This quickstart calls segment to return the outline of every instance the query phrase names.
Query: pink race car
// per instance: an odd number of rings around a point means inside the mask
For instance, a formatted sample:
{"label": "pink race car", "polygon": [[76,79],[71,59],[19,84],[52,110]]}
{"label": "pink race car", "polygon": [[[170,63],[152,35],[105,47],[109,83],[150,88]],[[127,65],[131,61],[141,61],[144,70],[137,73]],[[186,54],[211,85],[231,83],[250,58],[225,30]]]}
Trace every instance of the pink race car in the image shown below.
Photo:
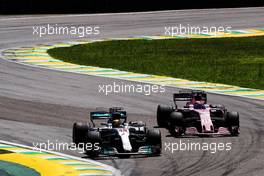
{"label": "pink race car", "polygon": [[[207,94],[203,91],[193,90],[191,91],[182,91],[173,95],[175,107],[158,105],[157,112],[157,122],[159,127],[163,127],[167,128],[172,135],[176,137],[191,135],[192,136],[212,136],[216,135],[223,136],[238,136],[240,132],[239,127],[239,116],[238,112],[228,112],[226,108],[222,105],[212,105],[207,104]],[[187,101],[186,105],[182,108],[178,108],[176,102],[178,101]]]}

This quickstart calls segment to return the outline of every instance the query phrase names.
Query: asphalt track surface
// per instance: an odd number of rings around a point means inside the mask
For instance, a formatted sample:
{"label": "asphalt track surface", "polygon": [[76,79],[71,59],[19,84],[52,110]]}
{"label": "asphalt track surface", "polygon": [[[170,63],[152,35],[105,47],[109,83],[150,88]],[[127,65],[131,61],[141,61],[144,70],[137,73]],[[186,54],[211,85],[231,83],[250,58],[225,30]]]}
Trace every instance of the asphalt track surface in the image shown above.
{"label": "asphalt track surface", "polygon": [[[128,110],[130,120],[136,120],[141,119],[151,126],[156,125],[155,116],[157,104],[170,104],[173,92],[178,90],[174,88],[167,88],[165,94],[154,94],[147,96],[138,93],[106,95],[98,92],[98,84],[110,84],[121,81],[112,79],[40,69],[0,60],[0,128],[1,140],[30,145],[34,142],[45,142],[50,141],[71,142],[71,125],[76,121],[86,121],[88,117],[88,112],[96,107],[123,106]],[[104,163],[110,164],[119,169],[126,175],[248,175],[261,176],[264,172],[264,133],[264,108],[263,101],[253,100],[237,97],[209,94],[209,103],[223,103],[228,109],[240,112],[241,122],[241,134],[238,138],[234,137],[216,138],[202,138],[180,139],[184,142],[206,142],[211,143],[215,142],[232,143],[232,151],[218,151],[214,154],[209,151],[175,151],[173,154],[163,149],[163,154],[159,157],[122,159],[110,158],[105,158],[98,160]],[[32,16],[0,16],[0,49],[6,48],[73,39],[66,36],[48,36],[40,38],[32,35],[32,26],[45,24],[74,25],[97,25],[101,27],[101,34],[95,38],[116,37],[127,37],[139,35],[155,35],[164,33],[164,26],[183,24],[208,26],[215,25],[230,25],[234,29],[264,27],[264,8],[242,8],[244,9],[191,10],[130,14],[81,15],[71,16],[60,15]],[[181,140],[169,136],[167,131],[162,128],[162,136],[163,142],[178,142]],[[84,156],[76,152],[63,151],[68,154]],[[136,84],[132,82],[123,81],[123,83]]]}

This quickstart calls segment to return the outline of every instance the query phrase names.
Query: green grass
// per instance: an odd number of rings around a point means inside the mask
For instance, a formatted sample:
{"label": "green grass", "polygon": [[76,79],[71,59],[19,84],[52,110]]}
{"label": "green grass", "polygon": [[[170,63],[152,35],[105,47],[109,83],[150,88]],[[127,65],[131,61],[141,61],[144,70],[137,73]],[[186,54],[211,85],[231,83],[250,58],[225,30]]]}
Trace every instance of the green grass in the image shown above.
{"label": "green grass", "polygon": [[107,41],[62,48],[56,48],[47,51],[51,56],[68,62],[91,66],[95,66],[119,69],[119,70],[150,74],[172,76],[170,77],[181,78],[197,81],[203,81],[221,83],[253,88],[264,89],[264,36],[262,37],[238,38],[199,39],[182,39],[160,40],[141,40],[119,41]]}

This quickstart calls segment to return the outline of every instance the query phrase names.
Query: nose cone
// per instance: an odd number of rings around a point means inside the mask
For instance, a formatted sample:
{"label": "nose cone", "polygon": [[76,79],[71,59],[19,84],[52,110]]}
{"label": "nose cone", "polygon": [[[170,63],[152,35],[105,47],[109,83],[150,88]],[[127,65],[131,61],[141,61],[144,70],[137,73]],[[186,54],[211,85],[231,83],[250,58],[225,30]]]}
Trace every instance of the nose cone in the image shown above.
{"label": "nose cone", "polygon": [[212,132],[214,132],[214,129],[212,121],[210,116],[210,112],[206,110],[205,112],[201,112],[200,115],[201,123],[202,127],[202,131],[205,133]]}
{"label": "nose cone", "polygon": [[203,125],[203,132],[213,132],[214,130],[213,126],[211,125]]}

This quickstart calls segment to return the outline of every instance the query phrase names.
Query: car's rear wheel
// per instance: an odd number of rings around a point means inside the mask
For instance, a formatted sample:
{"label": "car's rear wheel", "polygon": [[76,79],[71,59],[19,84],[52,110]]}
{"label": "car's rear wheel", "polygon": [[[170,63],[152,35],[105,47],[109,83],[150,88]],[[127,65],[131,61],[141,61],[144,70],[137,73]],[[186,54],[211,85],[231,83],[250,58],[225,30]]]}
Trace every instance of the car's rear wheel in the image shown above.
{"label": "car's rear wheel", "polygon": [[165,127],[165,129],[168,125],[168,119],[170,115],[174,110],[173,107],[170,106],[158,105],[157,110],[157,123],[159,127]]}
{"label": "car's rear wheel", "polygon": [[183,114],[180,112],[172,112],[170,115],[170,116],[169,120],[171,124],[178,126],[183,126],[184,124]]}
{"label": "car's rear wheel", "polygon": [[73,128],[72,139],[75,144],[78,145],[81,143],[84,143],[86,139],[86,135],[88,130],[89,130],[89,126],[85,123],[78,122],[74,123]]}

